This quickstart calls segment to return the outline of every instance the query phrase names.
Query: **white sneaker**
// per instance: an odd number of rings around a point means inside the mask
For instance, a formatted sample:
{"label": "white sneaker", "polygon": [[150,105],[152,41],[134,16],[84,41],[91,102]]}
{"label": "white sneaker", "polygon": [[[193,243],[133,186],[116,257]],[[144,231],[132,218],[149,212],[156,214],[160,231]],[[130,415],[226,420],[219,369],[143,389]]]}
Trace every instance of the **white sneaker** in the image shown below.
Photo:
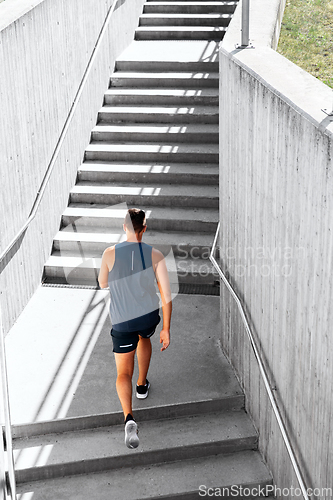
{"label": "white sneaker", "polygon": [[129,420],[125,425],[125,443],[127,447],[131,449],[136,448],[139,446],[139,438],[137,432],[137,423],[133,420]]}

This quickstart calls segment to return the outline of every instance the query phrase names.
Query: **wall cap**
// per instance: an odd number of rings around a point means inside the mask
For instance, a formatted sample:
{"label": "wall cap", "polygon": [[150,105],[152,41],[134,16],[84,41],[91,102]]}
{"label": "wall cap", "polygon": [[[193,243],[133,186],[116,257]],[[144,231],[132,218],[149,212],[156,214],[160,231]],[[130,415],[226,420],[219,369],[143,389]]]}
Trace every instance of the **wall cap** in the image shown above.
{"label": "wall cap", "polygon": [[225,56],[242,68],[276,95],[317,127],[322,132],[333,136],[333,117],[330,117],[321,109],[326,108],[332,110],[333,102],[333,93],[331,88],[274,50],[267,47],[259,47],[255,49],[237,50],[230,52],[222,47],[220,50],[220,57]]}

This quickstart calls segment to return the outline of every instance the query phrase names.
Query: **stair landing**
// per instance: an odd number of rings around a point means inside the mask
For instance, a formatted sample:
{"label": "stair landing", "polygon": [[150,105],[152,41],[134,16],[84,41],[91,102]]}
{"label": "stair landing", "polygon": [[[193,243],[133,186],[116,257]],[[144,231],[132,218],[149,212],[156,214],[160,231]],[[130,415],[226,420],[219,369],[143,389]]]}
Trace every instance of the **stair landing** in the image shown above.
{"label": "stair landing", "polygon": [[169,62],[178,63],[182,68],[186,67],[186,63],[201,62],[209,63],[210,62],[216,62],[218,65],[218,56],[219,42],[208,40],[193,40],[189,41],[183,40],[163,40],[145,41],[133,41],[123,52],[117,59],[117,65],[123,68],[123,63],[144,61],[145,62]]}
{"label": "stair landing", "polygon": [[[6,338],[6,349],[13,425],[121,411],[115,388],[116,372],[110,335],[111,325],[106,304],[108,292],[100,290],[46,286],[40,286]],[[172,339],[170,347],[164,352],[160,352],[159,338],[160,324],[152,340],[154,352],[150,369],[151,390],[148,400],[134,400],[135,409],[217,400],[227,397],[242,396],[242,392],[231,367],[222,353],[219,338],[219,297],[198,295],[179,295],[174,298],[171,333]],[[137,375],[135,370],[133,381]]]}

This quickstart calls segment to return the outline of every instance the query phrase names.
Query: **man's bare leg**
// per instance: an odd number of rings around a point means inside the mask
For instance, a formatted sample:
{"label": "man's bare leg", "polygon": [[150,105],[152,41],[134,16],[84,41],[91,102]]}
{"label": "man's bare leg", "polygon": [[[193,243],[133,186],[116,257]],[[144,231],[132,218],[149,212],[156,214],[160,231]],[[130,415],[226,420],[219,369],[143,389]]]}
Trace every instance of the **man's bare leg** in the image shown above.
{"label": "man's bare leg", "polygon": [[139,440],[137,432],[137,425],[133,418],[132,411],[132,379],[134,367],[134,360],[135,350],[128,353],[115,353],[115,357],[117,369],[117,377],[116,386],[119,399],[121,403],[125,419],[125,443],[128,448],[137,448],[139,444]]}
{"label": "man's bare leg", "polygon": [[134,367],[134,362],[135,350],[128,353],[114,353],[115,357],[116,364],[117,370],[117,376],[116,387],[118,395],[123,411],[125,420],[128,414],[132,414],[132,379]]}
{"label": "man's bare leg", "polygon": [[139,335],[139,341],[137,347],[137,354],[139,373],[137,385],[145,385],[151,357],[152,351],[151,341],[150,338],[143,338]]}

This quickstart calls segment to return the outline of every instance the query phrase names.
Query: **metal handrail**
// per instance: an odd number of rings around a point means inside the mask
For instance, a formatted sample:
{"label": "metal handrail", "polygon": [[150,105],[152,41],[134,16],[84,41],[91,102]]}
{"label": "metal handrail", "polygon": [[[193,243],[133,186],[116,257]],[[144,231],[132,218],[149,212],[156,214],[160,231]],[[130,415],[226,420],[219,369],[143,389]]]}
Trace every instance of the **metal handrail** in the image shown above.
{"label": "metal handrail", "polygon": [[6,363],[5,346],[3,340],[2,313],[1,305],[0,308],[0,334],[2,339],[0,343],[1,385],[3,400],[4,428],[4,432],[3,436],[6,442],[5,447],[7,455],[8,477],[6,477],[6,485],[10,492],[12,500],[16,499],[16,489],[15,472],[13,451],[11,427],[10,409],[9,402],[8,391],[7,370]]}
{"label": "metal handrail", "polygon": [[[109,9],[87,65],[82,78],[70,110],[60,135],[48,166],[39,189],[37,192],[33,205],[27,220],[15,236],[0,255],[0,263],[4,260],[10,251],[19,240],[34,219],[36,215],[44,194],[62,145],[66,136],[80,98],[96,57],[106,31],[110,20],[119,0],[115,0]],[[8,462],[8,481],[9,493],[13,500],[16,499],[16,491],[15,470],[13,454],[10,412],[8,384],[3,326],[2,321],[1,305],[0,307],[0,365],[4,404],[5,428],[6,446]]]}
{"label": "metal handrail", "polygon": [[35,217],[38,209],[43,197],[47,185],[62,145],[67,133],[75,111],[95,59],[99,48],[102,42],[103,37],[108,27],[109,22],[119,0],[115,0],[109,10],[88,63],[72,105],[58,140],[45,174],[37,194],[30,213],[28,219],[5,249],[0,255],[0,263],[1,263],[29,226],[32,221]]}
{"label": "metal handrail", "polygon": [[218,225],[214,240],[211,253],[209,258],[217,271],[220,277],[228,289],[235,301],[238,307],[241,316],[255,356],[258,363],[260,372],[270,401],[281,432],[298,481],[304,498],[306,500],[310,500],[307,491],[303,478],[294,453],[283,421],[280,412],[270,385],[266,371],[254,338],[252,333],[241,301],[225,276],[216,260],[214,256],[220,227],[220,221]]}

